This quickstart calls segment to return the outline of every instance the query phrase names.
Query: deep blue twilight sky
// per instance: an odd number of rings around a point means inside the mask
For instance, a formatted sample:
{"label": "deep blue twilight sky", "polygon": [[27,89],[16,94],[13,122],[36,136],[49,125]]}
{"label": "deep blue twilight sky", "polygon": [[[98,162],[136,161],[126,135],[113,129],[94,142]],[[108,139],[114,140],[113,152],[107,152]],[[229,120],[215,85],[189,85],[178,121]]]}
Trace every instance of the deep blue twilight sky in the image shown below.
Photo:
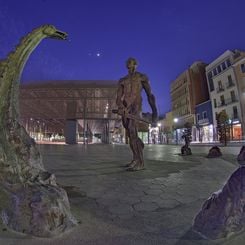
{"label": "deep blue twilight sky", "polygon": [[[244,14],[245,4],[244,0],[153,0],[22,0],[0,0],[0,59],[5,57],[19,41],[20,37],[25,35],[34,28],[47,23],[55,25],[59,29],[69,34],[70,41],[44,40],[33,53],[28,62],[23,73],[22,80],[36,80],[69,79],[79,80],[90,79],[102,79],[117,80],[126,74],[125,61],[131,55],[139,60],[138,70],[148,75],[155,95],[160,114],[171,110],[170,97],[170,82],[174,79],[196,60],[202,60],[209,63],[227,49],[240,49],[245,50]],[[145,99],[144,106],[144,111],[150,110]]]}

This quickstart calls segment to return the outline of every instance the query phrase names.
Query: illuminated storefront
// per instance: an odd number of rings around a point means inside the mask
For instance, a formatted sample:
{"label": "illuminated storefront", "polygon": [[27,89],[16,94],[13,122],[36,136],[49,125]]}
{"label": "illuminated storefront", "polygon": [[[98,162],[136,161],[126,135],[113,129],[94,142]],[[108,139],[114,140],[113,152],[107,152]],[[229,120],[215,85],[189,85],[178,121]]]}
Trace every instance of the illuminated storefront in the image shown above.
{"label": "illuminated storefront", "polygon": [[212,110],[211,101],[209,100],[207,101],[202,103],[196,106],[196,123],[197,133],[196,141],[199,142],[204,143],[213,142],[214,140],[215,135],[214,134],[215,131],[214,130],[212,114]]}

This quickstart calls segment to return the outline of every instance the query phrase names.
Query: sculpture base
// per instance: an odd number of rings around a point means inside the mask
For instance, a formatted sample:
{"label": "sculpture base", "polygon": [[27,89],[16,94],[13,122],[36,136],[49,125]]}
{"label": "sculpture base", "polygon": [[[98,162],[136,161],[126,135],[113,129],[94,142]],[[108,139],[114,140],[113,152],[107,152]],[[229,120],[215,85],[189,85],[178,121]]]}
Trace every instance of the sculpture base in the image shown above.
{"label": "sculpture base", "polygon": [[209,158],[214,158],[222,156],[222,154],[220,148],[217,146],[213,146],[209,151],[208,155],[206,156]]}
{"label": "sculpture base", "polygon": [[184,145],[184,146],[181,147],[181,155],[192,155],[191,148],[188,147]]}
{"label": "sculpture base", "polygon": [[0,206],[1,210],[1,216],[4,224],[11,229],[15,231],[28,234],[39,237],[52,237],[61,234],[78,223],[71,214],[69,203],[66,192],[58,186],[52,185],[43,185],[38,183],[34,183],[26,186],[19,184],[10,185],[12,184],[5,184],[1,186],[0,194],[1,200]]}
{"label": "sculpture base", "polygon": [[195,218],[193,226],[193,229],[209,239],[217,239],[225,237],[231,234],[237,233],[245,230],[245,167],[240,167],[233,173],[221,191],[214,193],[203,205],[201,210]]}

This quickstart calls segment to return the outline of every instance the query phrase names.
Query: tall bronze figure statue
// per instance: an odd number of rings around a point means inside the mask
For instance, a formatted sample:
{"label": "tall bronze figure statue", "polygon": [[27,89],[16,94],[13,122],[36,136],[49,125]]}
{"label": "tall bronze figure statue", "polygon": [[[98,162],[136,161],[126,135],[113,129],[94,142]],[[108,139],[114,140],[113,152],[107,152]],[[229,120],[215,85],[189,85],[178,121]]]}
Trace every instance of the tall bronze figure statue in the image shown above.
{"label": "tall bronze figure statue", "polygon": [[137,65],[137,61],[133,58],[129,58],[126,62],[126,66],[129,74],[119,80],[116,103],[118,107],[118,114],[122,116],[122,122],[127,134],[129,138],[129,142],[133,155],[132,162],[126,165],[128,171],[135,171],[139,170],[144,169],[143,151],[144,145],[142,141],[138,136],[137,121],[142,121],[141,116],[142,105],[142,101],[141,92],[143,88],[145,90],[150,105],[152,109],[152,123],[155,124],[157,119],[157,111],[154,94],[152,94],[148,77],[146,75],[136,71]]}

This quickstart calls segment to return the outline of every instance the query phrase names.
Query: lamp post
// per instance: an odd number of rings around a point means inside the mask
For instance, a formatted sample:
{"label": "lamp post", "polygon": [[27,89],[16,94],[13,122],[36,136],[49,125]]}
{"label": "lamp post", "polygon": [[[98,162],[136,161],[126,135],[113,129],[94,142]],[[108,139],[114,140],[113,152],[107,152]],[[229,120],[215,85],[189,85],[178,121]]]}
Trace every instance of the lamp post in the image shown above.
{"label": "lamp post", "polygon": [[176,137],[176,145],[178,145],[178,138],[177,127],[176,123],[177,124],[179,120],[178,118],[174,118],[174,120],[173,120],[176,126],[175,125]]}

